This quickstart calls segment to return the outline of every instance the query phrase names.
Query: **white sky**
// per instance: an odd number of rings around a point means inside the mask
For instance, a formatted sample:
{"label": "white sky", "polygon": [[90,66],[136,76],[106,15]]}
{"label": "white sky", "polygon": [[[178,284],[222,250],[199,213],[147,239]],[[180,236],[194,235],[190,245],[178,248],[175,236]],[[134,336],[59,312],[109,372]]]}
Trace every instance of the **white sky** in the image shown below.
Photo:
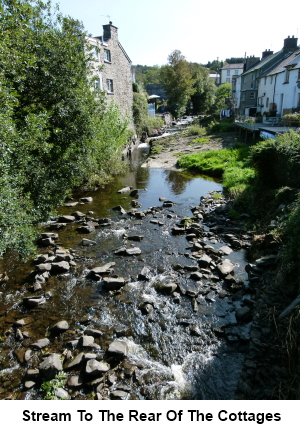
{"label": "white sky", "polygon": [[281,49],[285,38],[293,35],[299,38],[300,22],[299,16],[300,4],[299,0],[290,0],[286,2],[257,0],[248,1],[207,0],[68,0],[52,0],[53,3],[59,3],[61,12],[65,15],[69,15],[83,22],[85,29],[94,36],[102,35],[102,25],[108,23],[108,14],[113,24],[118,28],[119,40],[134,64],[149,65],[149,66],[166,64],[168,55],[175,49],[179,49],[188,61],[203,63],[217,59],[221,60],[232,57],[242,57],[246,54],[258,56],[266,49],[277,51]]}

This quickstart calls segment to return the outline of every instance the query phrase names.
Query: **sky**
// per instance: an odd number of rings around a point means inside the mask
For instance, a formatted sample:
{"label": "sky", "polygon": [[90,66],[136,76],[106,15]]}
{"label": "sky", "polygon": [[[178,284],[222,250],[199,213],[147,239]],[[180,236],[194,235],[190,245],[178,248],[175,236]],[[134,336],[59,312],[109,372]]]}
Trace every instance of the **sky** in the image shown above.
{"label": "sky", "polygon": [[266,49],[277,51],[283,47],[283,41],[288,35],[298,37],[298,46],[300,42],[300,25],[299,14],[300,8],[298,0],[289,0],[286,4],[275,1],[253,0],[249,2],[222,0],[132,0],[52,0],[53,3],[58,3],[62,13],[82,21],[85,28],[93,37],[102,35],[102,25],[108,23],[110,19],[118,29],[119,40],[132,61],[133,65],[141,64],[150,66],[167,64],[169,54],[175,50],[180,50],[188,61],[204,64],[217,59],[222,60],[232,57],[256,56],[261,57],[262,52]]}

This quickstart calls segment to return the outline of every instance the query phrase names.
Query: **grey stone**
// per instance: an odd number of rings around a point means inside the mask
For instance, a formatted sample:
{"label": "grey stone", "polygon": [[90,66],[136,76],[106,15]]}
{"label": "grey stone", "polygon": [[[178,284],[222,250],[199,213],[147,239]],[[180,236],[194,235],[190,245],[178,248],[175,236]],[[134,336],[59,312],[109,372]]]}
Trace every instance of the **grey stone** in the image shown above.
{"label": "grey stone", "polygon": [[109,345],[108,352],[111,354],[123,357],[126,357],[128,353],[128,347],[125,341],[117,340],[115,340]]}
{"label": "grey stone", "polygon": [[40,339],[35,342],[34,343],[30,345],[31,349],[36,350],[40,350],[44,348],[50,344],[50,340],[47,338],[43,338],[45,339]]}
{"label": "grey stone", "polygon": [[68,363],[65,364],[64,367],[65,370],[69,370],[77,367],[82,364],[82,363],[84,360],[84,353],[79,353],[73,360]]}
{"label": "grey stone", "polygon": [[131,189],[129,186],[127,186],[117,191],[120,195],[121,194],[129,193]]}
{"label": "grey stone", "polygon": [[125,252],[126,252],[127,255],[137,255],[141,254],[141,250],[137,247],[132,247],[134,248],[127,248]]}
{"label": "grey stone", "polygon": [[42,263],[40,264],[35,266],[37,271],[41,272],[50,271],[51,269],[51,264],[49,263]]}
{"label": "grey stone", "polygon": [[144,237],[145,236],[139,235],[134,235],[132,236],[128,236],[127,238],[128,240],[137,241],[142,241]]}
{"label": "grey stone", "polygon": [[58,223],[67,223],[74,222],[76,220],[74,216],[66,215],[62,215],[64,216],[60,216],[58,220]]}
{"label": "grey stone", "polygon": [[82,234],[89,233],[93,233],[91,232],[95,231],[95,226],[91,225],[87,225],[85,226],[81,226],[77,228],[77,231]]}
{"label": "grey stone", "polygon": [[63,206],[68,207],[74,207],[79,204],[77,203],[79,202],[71,202],[67,203]]}
{"label": "grey stone", "polygon": [[94,377],[102,374],[105,372],[109,371],[110,367],[108,363],[102,362],[97,361],[96,359],[91,359],[93,360],[89,360],[86,365],[85,372],[88,376],[94,376]]}
{"label": "grey stone", "polygon": [[69,325],[67,321],[63,320],[58,322],[53,326],[51,330],[56,333],[61,333],[69,329]]}
{"label": "grey stone", "polygon": [[91,346],[94,342],[94,337],[92,336],[83,335],[85,336],[81,336],[80,340],[79,338],[79,343],[82,348],[84,348],[91,347]]}
{"label": "grey stone", "polygon": [[67,391],[62,388],[63,387],[59,387],[55,389],[54,392],[55,397],[57,397],[59,399],[63,399],[68,400],[70,397]]}
{"label": "grey stone", "polygon": [[55,354],[51,354],[40,364],[39,368],[44,377],[49,380],[53,379],[59,371],[62,371],[62,363],[59,355],[54,353]]}
{"label": "grey stone", "polygon": [[98,338],[102,336],[104,334],[99,330],[94,329],[90,328],[87,328],[84,332],[85,335],[94,337]]}
{"label": "grey stone", "polygon": [[91,197],[82,197],[84,198],[80,198],[79,201],[84,203],[88,202],[92,202],[93,200],[93,198]]}
{"label": "grey stone", "polygon": [[211,264],[212,260],[208,255],[204,254],[198,261],[199,265],[201,268],[205,268],[209,266]]}
{"label": "grey stone", "polygon": [[79,211],[76,211],[72,213],[71,216],[74,216],[76,219],[77,220],[81,219],[85,217],[85,214]]}
{"label": "grey stone", "polygon": [[225,259],[221,264],[217,265],[217,268],[219,272],[222,277],[225,277],[234,271],[234,267],[236,267],[229,261],[231,260]]}
{"label": "grey stone", "polygon": [[111,262],[102,266],[96,267],[92,269],[91,270],[88,275],[91,276],[97,275],[102,276],[104,275],[112,272],[112,267],[115,266],[116,263],[115,262]]}
{"label": "grey stone", "polygon": [[83,383],[82,378],[78,375],[72,375],[74,376],[70,376],[67,381],[67,386],[70,388],[76,388],[74,389],[81,387]]}
{"label": "grey stone", "polygon": [[261,258],[255,261],[256,265],[259,267],[264,267],[268,266],[273,265],[276,263],[277,257],[276,255],[270,255]]}
{"label": "grey stone", "polygon": [[60,262],[56,262],[52,264],[51,271],[52,273],[57,274],[68,272],[70,270],[70,266],[68,262],[66,261],[62,261]]}
{"label": "grey stone", "polygon": [[125,285],[125,281],[124,278],[113,278],[105,277],[104,279],[103,277],[104,287],[107,290],[118,290]]}
{"label": "grey stone", "polygon": [[220,250],[223,254],[228,255],[234,251],[229,247],[227,246],[221,246],[223,247],[219,248],[219,252]]}
{"label": "grey stone", "polygon": [[25,382],[24,386],[26,389],[30,389],[34,387],[36,384],[37,383],[33,381],[29,381],[29,380]]}
{"label": "grey stone", "polygon": [[97,244],[95,243],[97,242],[84,238],[83,237],[81,244],[82,242],[82,246],[89,246]]}
{"label": "grey stone", "polygon": [[128,395],[128,393],[122,390],[115,390],[110,393],[112,399],[120,400],[124,400],[127,399]]}

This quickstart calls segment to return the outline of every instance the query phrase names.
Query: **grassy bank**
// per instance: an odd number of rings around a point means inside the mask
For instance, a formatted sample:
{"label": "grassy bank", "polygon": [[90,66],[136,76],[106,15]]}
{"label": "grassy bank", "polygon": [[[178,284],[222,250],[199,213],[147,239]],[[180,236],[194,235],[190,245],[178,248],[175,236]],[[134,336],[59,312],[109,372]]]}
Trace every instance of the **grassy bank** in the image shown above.
{"label": "grassy bank", "polygon": [[191,171],[197,171],[209,175],[222,178],[224,187],[234,196],[235,196],[242,192],[246,187],[255,177],[255,171],[249,161],[250,150],[248,146],[244,145],[237,145],[233,148],[229,149],[214,150],[202,152],[190,155],[185,155],[179,158],[178,162],[178,166],[183,169]]}

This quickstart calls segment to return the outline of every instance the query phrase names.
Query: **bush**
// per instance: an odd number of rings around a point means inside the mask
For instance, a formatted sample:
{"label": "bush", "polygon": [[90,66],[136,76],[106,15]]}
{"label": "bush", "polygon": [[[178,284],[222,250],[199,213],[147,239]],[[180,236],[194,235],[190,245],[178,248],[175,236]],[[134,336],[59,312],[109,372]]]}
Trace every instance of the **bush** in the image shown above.
{"label": "bush", "polygon": [[195,135],[202,136],[206,134],[206,130],[205,128],[200,126],[201,125],[191,125],[191,126],[187,128],[187,134],[190,135]]}
{"label": "bush", "polygon": [[266,185],[272,188],[279,188],[283,186],[296,187],[300,187],[300,177],[299,173],[300,169],[300,134],[294,131],[292,131],[279,135],[276,139],[270,139],[266,141],[260,142],[252,148],[251,155],[251,159],[257,171],[259,179]]}
{"label": "bush", "polygon": [[227,122],[226,120],[221,122],[213,121],[208,125],[207,130],[210,133],[218,133],[229,132],[234,131],[234,126],[232,120],[228,121]]}

